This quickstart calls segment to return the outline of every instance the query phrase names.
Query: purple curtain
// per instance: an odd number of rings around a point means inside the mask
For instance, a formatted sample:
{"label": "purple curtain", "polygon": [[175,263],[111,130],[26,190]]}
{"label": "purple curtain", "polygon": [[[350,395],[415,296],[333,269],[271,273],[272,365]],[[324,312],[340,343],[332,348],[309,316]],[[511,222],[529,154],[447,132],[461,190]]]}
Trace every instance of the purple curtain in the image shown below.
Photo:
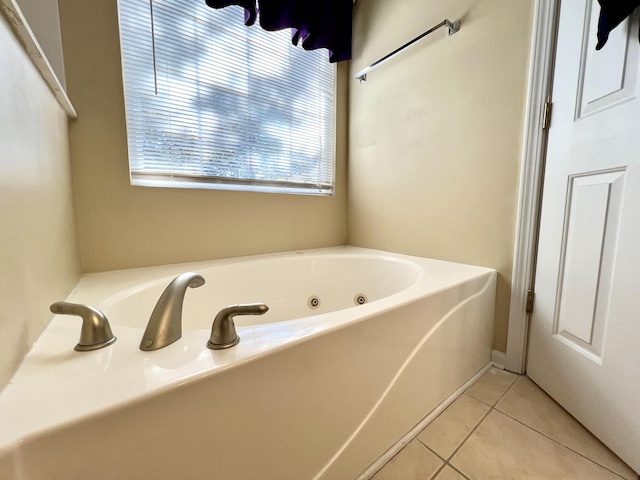
{"label": "purple curtain", "polygon": [[239,5],[245,9],[245,25],[249,26],[254,24],[259,13],[261,28],[271,31],[292,28],[292,41],[294,45],[301,43],[302,47],[307,50],[322,48],[328,49],[330,62],[337,62],[351,59],[351,44],[353,0],[205,0],[208,6],[214,8],[222,8],[232,5]]}
{"label": "purple curtain", "polygon": [[607,42],[610,32],[615,28],[635,10],[640,4],[640,0],[598,0],[601,7],[599,19],[598,31],[597,35],[598,39],[596,50],[600,50]]}

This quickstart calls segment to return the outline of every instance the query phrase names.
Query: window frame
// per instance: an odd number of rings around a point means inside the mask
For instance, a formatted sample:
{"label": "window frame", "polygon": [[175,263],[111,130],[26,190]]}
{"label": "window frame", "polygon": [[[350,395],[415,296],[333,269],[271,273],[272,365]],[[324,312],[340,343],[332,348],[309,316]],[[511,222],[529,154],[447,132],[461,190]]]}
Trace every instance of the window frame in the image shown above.
{"label": "window frame", "polygon": [[[123,80],[124,84],[129,173],[131,185],[150,187],[204,189],[260,192],[305,195],[331,196],[335,194],[337,153],[337,134],[336,127],[338,111],[337,104],[337,92],[338,74],[336,64],[330,64],[331,74],[331,95],[322,108],[329,108],[331,113],[330,118],[324,126],[324,134],[316,132],[318,137],[330,139],[321,144],[320,150],[326,158],[318,161],[317,165],[320,172],[314,180],[296,181],[288,179],[261,179],[210,174],[202,174],[176,173],[173,169],[175,160],[152,162],[157,165],[166,165],[165,173],[159,168],[155,171],[144,171],[134,168],[132,158],[136,155],[130,122],[131,106],[127,99],[132,93],[128,93],[127,64],[123,34],[123,4],[134,0],[118,0],[118,7]],[[150,6],[149,20],[151,25],[150,34],[154,35],[154,14],[153,5],[164,0],[139,0],[140,5],[144,4]],[[289,40],[289,48],[299,50],[305,55],[313,54],[320,55],[324,54],[322,60],[328,64],[325,51],[316,51],[308,52],[292,45]],[[156,46],[154,42],[153,60],[154,76],[156,84],[156,96],[158,89],[155,50]],[[239,21],[230,28],[245,29],[258,29],[258,26],[246,27]],[[259,162],[269,165],[262,157],[263,153],[258,144],[255,151],[261,157]],[[208,14],[213,15],[220,12],[206,7]],[[167,143],[166,149],[176,148],[174,144]],[[200,135],[196,143],[203,143]],[[237,9],[242,13],[241,7],[228,7]],[[284,165],[292,160],[281,161]],[[165,140],[158,142],[165,146]],[[306,168],[315,166],[312,162]],[[233,164],[241,162],[234,159]],[[204,162],[202,156],[199,161]]]}

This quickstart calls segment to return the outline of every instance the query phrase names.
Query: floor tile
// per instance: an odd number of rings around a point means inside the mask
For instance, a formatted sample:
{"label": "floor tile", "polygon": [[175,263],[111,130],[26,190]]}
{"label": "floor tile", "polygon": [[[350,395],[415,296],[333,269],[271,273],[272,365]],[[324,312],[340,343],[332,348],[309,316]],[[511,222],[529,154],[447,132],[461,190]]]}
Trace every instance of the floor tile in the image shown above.
{"label": "floor tile", "polygon": [[559,479],[620,480],[616,475],[552,440],[493,409],[485,419],[453,457],[450,463],[468,477],[474,480],[507,479],[525,480],[530,479]]}
{"label": "floor tile", "polygon": [[374,476],[374,480],[426,480],[431,478],[442,465],[444,462],[432,452],[418,441],[415,440],[410,443],[388,463]]}
{"label": "floor tile", "polygon": [[465,480],[467,479],[453,468],[447,465],[439,473],[434,480]]}
{"label": "floor tile", "polygon": [[490,409],[488,405],[468,395],[464,394],[455,401],[418,435],[418,439],[442,458],[446,460],[453,454],[455,450],[464,440]]}
{"label": "floor tile", "polygon": [[638,478],[634,471],[621,460],[531,380],[524,376],[519,378],[515,384],[500,402],[496,405],[496,409],[516,419],[541,433],[550,437],[562,444],[622,476],[622,477],[630,480]]}
{"label": "floor tile", "polygon": [[518,375],[494,368],[491,368],[470,388],[465,392],[491,406],[495,405],[518,377]]}

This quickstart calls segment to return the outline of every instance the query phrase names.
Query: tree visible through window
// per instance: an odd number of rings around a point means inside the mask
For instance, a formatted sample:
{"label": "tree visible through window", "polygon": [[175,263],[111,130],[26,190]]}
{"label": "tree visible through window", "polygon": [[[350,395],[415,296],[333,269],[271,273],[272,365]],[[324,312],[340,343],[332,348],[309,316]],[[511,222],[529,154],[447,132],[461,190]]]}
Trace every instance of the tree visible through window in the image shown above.
{"label": "tree visible through window", "polygon": [[292,45],[289,31],[266,32],[256,26],[248,28],[242,22],[243,11],[240,7],[213,11],[201,1],[185,0],[119,0],[120,27],[131,182],[136,185],[238,189],[326,195],[333,193],[335,153],[334,127],[335,121],[335,66],[329,63],[324,51],[305,51]]}

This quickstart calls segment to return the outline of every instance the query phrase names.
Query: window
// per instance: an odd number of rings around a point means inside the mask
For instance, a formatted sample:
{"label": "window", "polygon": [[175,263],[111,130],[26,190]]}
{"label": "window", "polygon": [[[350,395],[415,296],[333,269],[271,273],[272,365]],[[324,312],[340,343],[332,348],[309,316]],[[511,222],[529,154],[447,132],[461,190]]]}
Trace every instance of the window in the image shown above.
{"label": "window", "polygon": [[243,11],[239,6],[214,11],[201,0],[119,0],[120,28],[131,183],[135,185],[208,188],[328,195],[333,194],[335,153],[335,65],[328,63],[326,50],[306,51],[292,45],[289,31],[267,32],[257,26],[247,27],[242,23]]}

